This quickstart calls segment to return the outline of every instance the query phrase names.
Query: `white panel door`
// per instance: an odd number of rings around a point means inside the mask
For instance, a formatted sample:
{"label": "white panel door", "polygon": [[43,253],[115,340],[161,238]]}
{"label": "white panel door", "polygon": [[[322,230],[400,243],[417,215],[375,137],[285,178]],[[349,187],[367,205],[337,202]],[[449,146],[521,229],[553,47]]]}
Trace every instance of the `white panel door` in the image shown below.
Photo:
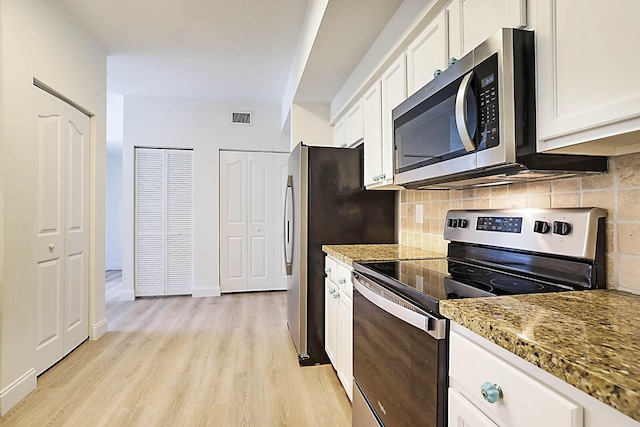
{"label": "white panel door", "polygon": [[165,186],[166,179],[165,154],[163,149],[136,148],[136,155],[135,210],[135,296],[163,296],[165,292]]}
{"label": "white panel door", "polygon": [[247,186],[247,152],[236,152],[220,151],[220,275],[222,292],[234,292],[247,290],[248,283],[247,274]]}
{"label": "white panel door", "polygon": [[63,129],[64,133],[66,166],[65,205],[65,281],[64,304],[64,354],[68,353],[88,338],[89,327],[88,319],[89,259],[88,249],[89,245],[89,154],[90,146],[89,129],[90,125],[88,117],[79,111],[67,105],[66,110],[66,116]]}
{"label": "white panel door", "polygon": [[288,154],[282,153],[220,151],[220,284],[222,293],[235,292],[286,289],[286,273],[284,269],[283,226]]}
{"label": "white panel door", "polygon": [[192,150],[166,150],[167,173],[166,220],[167,235],[166,240],[166,295],[180,295],[191,294],[193,282],[193,194],[192,183],[192,172],[193,154]]}
{"label": "white panel door", "polygon": [[273,259],[274,263],[274,281],[273,290],[285,290],[287,289],[284,249],[284,226],[285,204],[286,189],[288,173],[287,167],[288,153],[273,153],[274,175],[274,223]]}
{"label": "white panel door", "polygon": [[250,152],[247,156],[248,188],[248,207],[247,226],[248,248],[248,276],[247,291],[273,290],[273,251],[274,223],[273,206],[274,200],[273,153],[254,153]]}
{"label": "white panel door", "polygon": [[36,367],[38,375],[54,364],[88,337],[88,251],[89,165],[88,160],[90,119],[64,102],[39,89],[34,88],[37,165],[35,220],[35,247],[34,251],[36,274]]}
{"label": "white panel door", "polygon": [[36,88],[34,89],[36,114],[38,165],[36,217],[35,259],[36,267],[36,321],[37,325],[36,360],[37,374],[41,373],[62,357],[64,349],[63,335],[64,285],[64,260],[65,256],[64,239],[64,156],[63,125],[65,106],[62,102],[50,95]]}

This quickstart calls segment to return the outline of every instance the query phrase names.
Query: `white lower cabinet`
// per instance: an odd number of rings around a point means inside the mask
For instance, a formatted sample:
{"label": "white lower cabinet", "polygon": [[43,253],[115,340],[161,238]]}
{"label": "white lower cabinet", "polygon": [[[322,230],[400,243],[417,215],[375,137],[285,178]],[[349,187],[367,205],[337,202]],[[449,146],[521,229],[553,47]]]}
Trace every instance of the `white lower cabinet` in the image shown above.
{"label": "white lower cabinet", "polygon": [[605,426],[628,427],[640,427],[640,423],[523,359],[451,321],[449,365],[448,426],[482,427],[487,426],[514,427],[537,427],[542,426],[565,427],[598,427]]}
{"label": "white lower cabinet", "polygon": [[482,412],[470,402],[461,394],[453,388],[449,388],[448,397],[448,403],[449,407],[448,416],[448,425],[452,427],[497,427],[497,425],[493,422]]}
{"label": "white lower cabinet", "polygon": [[351,267],[327,255],[325,259],[325,272],[327,276],[325,280],[325,349],[338,376],[350,400],[352,400],[353,384],[353,309],[351,271]]}

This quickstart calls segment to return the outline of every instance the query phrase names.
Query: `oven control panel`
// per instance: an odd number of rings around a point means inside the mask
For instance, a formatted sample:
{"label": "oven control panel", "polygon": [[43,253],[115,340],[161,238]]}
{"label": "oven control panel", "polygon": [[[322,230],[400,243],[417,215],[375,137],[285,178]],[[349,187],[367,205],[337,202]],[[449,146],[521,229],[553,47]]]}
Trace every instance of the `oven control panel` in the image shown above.
{"label": "oven control panel", "polygon": [[499,232],[517,233],[521,233],[522,225],[522,217],[477,217],[476,230]]}
{"label": "oven control panel", "polygon": [[452,210],[448,212],[445,224],[444,239],[452,241],[546,253],[594,259],[599,228],[605,227],[606,210],[598,208],[556,208],[538,209],[528,208],[522,209]]}

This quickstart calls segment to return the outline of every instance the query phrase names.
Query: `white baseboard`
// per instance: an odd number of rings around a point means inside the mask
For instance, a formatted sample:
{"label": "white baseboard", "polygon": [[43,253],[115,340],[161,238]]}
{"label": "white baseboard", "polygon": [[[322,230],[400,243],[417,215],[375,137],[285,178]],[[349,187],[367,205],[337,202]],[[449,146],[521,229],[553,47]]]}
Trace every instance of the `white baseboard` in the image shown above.
{"label": "white baseboard", "polygon": [[192,297],[217,297],[221,295],[221,290],[219,286],[212,286],[208,287],[194,287],[192,290]]}
{"label": "white baseboard", "polygon": [[103,335],[107,333],[108,329],[108,319],[105,317],[97,323],[93,325],[92,324],[90,338],[92,340],[96,340],[103,336]]}
{"label": "white baseboard", "polygon": [[19,378],[0,391],[0,416],[4,416],[8,411],[25,397],[32,391],[36,389],[37,384],[36,373],[36,369],[31,369]]}
{"label": "white baseboard", "polygon": [[134,301],[135,299],[135,291],[132,289],[122,289],[120,293],[120,301]]}

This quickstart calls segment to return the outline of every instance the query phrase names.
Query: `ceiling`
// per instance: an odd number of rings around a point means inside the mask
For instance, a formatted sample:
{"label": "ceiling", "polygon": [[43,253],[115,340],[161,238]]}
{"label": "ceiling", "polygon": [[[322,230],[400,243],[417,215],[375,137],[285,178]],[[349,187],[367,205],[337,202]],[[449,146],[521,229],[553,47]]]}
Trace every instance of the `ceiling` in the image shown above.
{"label": "ceiling", "polygon": [[[305,15],[308,0],[60,0],[108,51],[108,91],[115,94],[203,99],[236,103],[247,102],[281,105]],[[296,96],[302,102],[330,102],[400,4],[402,0],[330,0],[319,33]]]}

